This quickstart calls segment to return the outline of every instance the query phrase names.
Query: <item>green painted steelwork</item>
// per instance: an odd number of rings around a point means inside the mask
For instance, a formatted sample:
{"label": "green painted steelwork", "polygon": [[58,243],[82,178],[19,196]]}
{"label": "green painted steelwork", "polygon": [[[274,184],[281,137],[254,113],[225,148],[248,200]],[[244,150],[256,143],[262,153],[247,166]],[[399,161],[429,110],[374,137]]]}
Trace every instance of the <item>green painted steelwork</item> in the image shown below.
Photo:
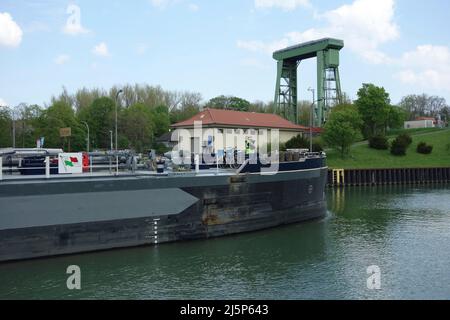
{"label": "green painted steelwork", "polygon": [[327,38],[301,44],[277,51],[273,54],[273,58],[278,61],[277,68],[277,78],[275,98],[275,104],[285,118],[295,123],[298,123],[298,81],[297,70],[302,60],[317,57],[317,99],[318,103],[315,114],[315,126],[320,127],[326,122],[330,108],[335,104],[341,102],[342,95],[339,72],[339,51],[345,46],[342,40]]}

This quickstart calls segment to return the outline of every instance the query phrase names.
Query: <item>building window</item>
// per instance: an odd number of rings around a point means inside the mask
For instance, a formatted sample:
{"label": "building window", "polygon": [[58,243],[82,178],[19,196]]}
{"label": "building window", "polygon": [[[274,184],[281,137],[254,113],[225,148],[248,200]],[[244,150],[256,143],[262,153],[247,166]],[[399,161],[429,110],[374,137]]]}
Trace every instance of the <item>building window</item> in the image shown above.
{"label": "building window", "polygon": [[239,129],[235,129],[235,133],[238,134],[242,133],[241,132],[241,130]]}

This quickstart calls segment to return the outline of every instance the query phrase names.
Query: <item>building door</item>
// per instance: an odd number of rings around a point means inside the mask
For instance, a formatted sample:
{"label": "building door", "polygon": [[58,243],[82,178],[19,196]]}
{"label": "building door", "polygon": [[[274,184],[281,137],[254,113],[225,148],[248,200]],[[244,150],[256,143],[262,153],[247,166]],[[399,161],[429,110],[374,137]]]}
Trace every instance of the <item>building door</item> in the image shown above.
{"label": "building door", "polygon": [[197,136],[197,138],[191,138],[191,153],[194,154],[201,154],[200,144],[200,140]]}

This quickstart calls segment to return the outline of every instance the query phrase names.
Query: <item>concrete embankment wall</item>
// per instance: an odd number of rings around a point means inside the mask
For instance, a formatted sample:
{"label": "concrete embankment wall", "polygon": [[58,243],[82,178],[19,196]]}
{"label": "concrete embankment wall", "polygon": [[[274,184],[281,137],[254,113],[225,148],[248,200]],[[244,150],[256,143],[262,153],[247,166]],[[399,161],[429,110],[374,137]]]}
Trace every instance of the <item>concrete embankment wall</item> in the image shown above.
{"label": "concrete embankment wall", "polygon": [[328,173],[328,186],[333,187],[358,186],[397,185],[415,185],[437,183],[446,183],[450,182],[450,167],[446,168],[416,168],[394,169],[330,169]]}

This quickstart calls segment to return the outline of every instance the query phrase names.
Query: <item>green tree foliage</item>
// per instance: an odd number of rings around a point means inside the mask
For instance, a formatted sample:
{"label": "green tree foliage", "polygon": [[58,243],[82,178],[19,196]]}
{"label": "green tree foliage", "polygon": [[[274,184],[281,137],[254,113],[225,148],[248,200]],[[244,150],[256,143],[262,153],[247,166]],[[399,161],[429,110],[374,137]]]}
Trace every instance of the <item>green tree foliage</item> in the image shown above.
{"label": "green tree foliage", "polygon": [[43,110],[40,106],[36,105],[28,105],[23,103],[16,107],[17,118],[16,123],[16,147],[29,148],[36,146],[36,139],[39,138],[35,136],[35,129],[40,126],[37,120],[42,114]]}
{"label": "green tree foliage", "polygon": [[385,124],[385,128],[394,129],[398,129],[403,128],[404,124],[408,117],[407,113],[401,108],[396,106],[389,106],[389,111],[387,120]]}
{"label": "green tree foliage", "polygon": [[324,130],[323,139],[329,146],[338,150],[342,158],[346,157],[350,152],[350,148],[353,143],[361,139],[361,128],[363,124],[363,121],[356,107],[349,105],[342,105],[340,106],[336,106],[331,113],[329,119],[326,124]]}
{"label": "green tree foliage", "polygon": [[[56,101],[46,110],[43,111],[36,121],[37,125],[36,126],[35,137],[45,137],[45,146],[50,147],[58,147],[62,148],[66,151],[69,151],[69,142],[70,144],[70,151],[81,150],[85,149],[85,140],[86,136],[75,115],[75,113],[71,106],[67,105],[64,101]],[[71,128],[72,132],[72,138],[60,138],[60,128]]]}
{"label": "green tree foliage", "polygon": [[443,122],[444,120],[445,125],[448,126],[450,119],[450,107],[446,106],[448,107],[444,107],[441,111],[441,118]]}
{"label": "green tree foliage", "polygon": [[310,126],[311,118],[310,120],[311,112],[311,108],[312,102],[306,101],[302,101],[298,103],[298,112],[299,124],[305,126],[309,127]]}
{"label": "green tree foliage", "polygon": [[385,134],[389,120],[389,116],[392,108],[390,102],[389,94],[382,87],[378,87],[372,84],[363,84],[363,87],[357,92],[358,98],[355,102],[364,123],[363,131],[365,136],[368,138],[381,133]]}
{"label": "green tree foliage", "polygon": [[11,147],[12,145],[12,121],[11,114],[9,109],[5,107],[0,107],[0,148]]}
{"label": "green tree foliage", "polygon": [[170,128],[170,118],[169,111],[167,107],[163,105],[160,105],[155,108],[151,109],[152,118],[152,122],[154,129],[154,137],[158,137],[168,132]]}
{"label": "green tree foliage", "polygon": [[251,105],[249,101],[236,97],[230,96],[226,96],[222,95],[214,98],[209,101],[206,106],[209,108],[218,109],[232,110],[237,111],[249,111]]}
{"label": "green tree foliage", "polygon": [[92,147],[100,149],[110,149],[110,131],[115,132],[115,102],[110,98],[106,97],[102,97],[94,100],[88,108],[81,109],[78,116],[80,120],[88,123],[90,130],[90,138]]}
{"label": "green tree foliage", "polygon": [[150,148],[154,135],[154,115],[148,107],[141,103],[137,103],[124,110],[122,114],[121,131],[127,139],[129,143],[129,148],[133,148],[138,152],[143,152]]}
{"label": "green tree foliage", "polygon": [[77,112],[78,113],[82,112],[82,110],[89,108],[96,99],[107,96],[107,94],[104,90],[100,89],[91,89],[83,88],[77,91],[72,99],[73,100],[75,104],[75,108]]}
{"label": "green tree foliage", "polygon": [[186,106],[185,108],[173,110],[170,114],[170,120],[171,124],[173,124],[187,120],[191,118],[200,112],[200,108],[197,106]]}
{"label": "green tree foliage", "polygon": [[[301,136],[302,135],[297,135],[286,142],[284,146],[285,150],[290,149],[310,149],[310,142],[309,138]],[[313,152],[319,152],[323,151],[323,148],[321,144],[318,139],[313,139]]]}

